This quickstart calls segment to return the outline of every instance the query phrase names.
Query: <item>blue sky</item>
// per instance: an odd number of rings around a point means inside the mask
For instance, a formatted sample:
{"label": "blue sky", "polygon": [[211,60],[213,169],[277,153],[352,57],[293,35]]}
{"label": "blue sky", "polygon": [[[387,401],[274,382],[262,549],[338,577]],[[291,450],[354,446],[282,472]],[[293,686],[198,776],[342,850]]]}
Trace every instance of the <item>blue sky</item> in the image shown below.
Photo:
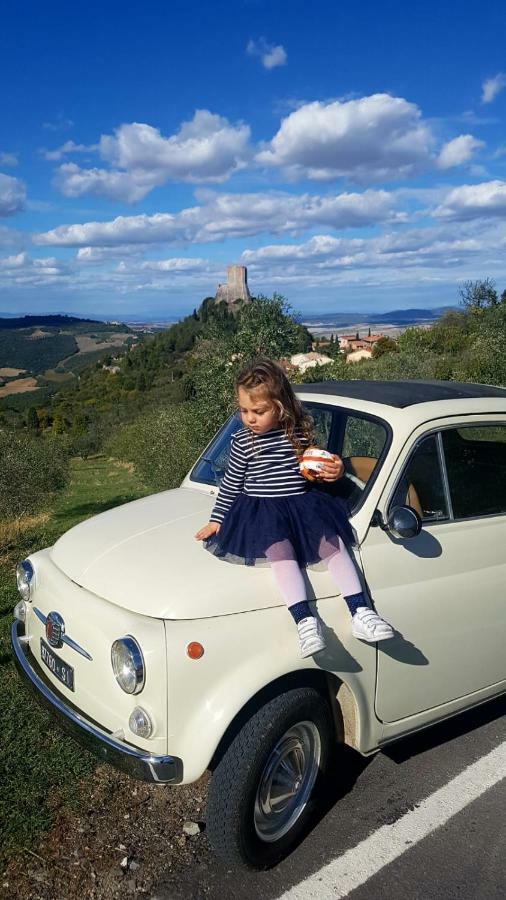
{"label": "blue sky", "polygon": [[0,68],[3,100],[0,136],[0,313],[61,311],[115,318],[143,317],[174,318],[192,309],[224,279],[227,263],[245,263],[252,293],[282,292],[299,312],[381,311],[414,306],[433,307],[457,303],[457,287],[464,279],[493,277],[501,291],[506,285],[506,110],[505,3],[486,0],[458,4],[363,2],[357,7],[332,0],[237,0],[233,2],[91,2],[80,4],[10,1],[3,10]]}

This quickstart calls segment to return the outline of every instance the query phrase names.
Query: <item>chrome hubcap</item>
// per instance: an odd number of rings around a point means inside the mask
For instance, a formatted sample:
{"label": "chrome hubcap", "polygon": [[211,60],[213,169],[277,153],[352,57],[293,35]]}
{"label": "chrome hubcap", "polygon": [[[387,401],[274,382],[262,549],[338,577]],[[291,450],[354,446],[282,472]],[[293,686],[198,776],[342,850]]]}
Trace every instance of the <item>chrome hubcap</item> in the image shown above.
{"label": "chrome hubcap", "polygon": [[254,815],[255,830],[259,838],[266,842],[274,842],[284,836],[292,827],[300,816],[307,804],[317,777],[321,756],[321,742],[318,730],[313,722],[303,721],[290,728],[277,743],[269,757],[262,773],[255,800]]}

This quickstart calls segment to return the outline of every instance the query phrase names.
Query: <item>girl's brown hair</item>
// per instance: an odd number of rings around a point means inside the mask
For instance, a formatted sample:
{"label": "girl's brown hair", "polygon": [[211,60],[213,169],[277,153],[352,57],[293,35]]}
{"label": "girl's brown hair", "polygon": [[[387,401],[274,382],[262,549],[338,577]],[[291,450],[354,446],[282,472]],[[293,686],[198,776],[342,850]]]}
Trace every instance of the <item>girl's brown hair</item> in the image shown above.
{"label": "girl's brown hair", "polygon": [[284,371],[278,364],[267,358],[259,358],[252,362],[240,372],[235,381],[236,393],[240,386],[249,393],[257,391],[267,398],[278,408],[280,427],[284,429],[286,436],[292,444],[298,455],[302,455],[305,446],[295,432],[299,429],[309,444],[314,443],[314,423],[312,419],[305,411],[300,401],[295,394]]}

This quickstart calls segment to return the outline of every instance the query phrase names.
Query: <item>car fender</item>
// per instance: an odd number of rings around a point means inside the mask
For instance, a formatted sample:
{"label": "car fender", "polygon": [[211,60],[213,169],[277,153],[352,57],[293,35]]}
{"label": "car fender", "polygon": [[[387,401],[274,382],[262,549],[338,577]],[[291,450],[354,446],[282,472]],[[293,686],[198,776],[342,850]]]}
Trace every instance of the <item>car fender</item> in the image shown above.
{"label": "car fender", "polygon": [[[302,659],[299,654],[297,631],[284,606],[249,613],[183,622],[166,622],[168,665],[168,752],[183,759],[183,783],[198,779],[210,765],[218,747],[232,724],[240,714],[262,702],[269,692],[304,683],[327,682],[334,709],[341,707],[341,712],[336,714],[336,727],[342,716],[344,727],[344,740],[361,750],[374,746],[379,738],[374,732],[374,724],[366,698],[374,695],[375,665],[375,648],[367,647],[368,654],[359,642],[354,641],[353,647],[364,660],[350,667],[350,654],[343,644],[341,652],[333,650],[331,659],[326,660],[323,653],[319,666],[314,658]],[[186,649],[190,642],[200,642],[204,652],[200,659],[190,659]]]}

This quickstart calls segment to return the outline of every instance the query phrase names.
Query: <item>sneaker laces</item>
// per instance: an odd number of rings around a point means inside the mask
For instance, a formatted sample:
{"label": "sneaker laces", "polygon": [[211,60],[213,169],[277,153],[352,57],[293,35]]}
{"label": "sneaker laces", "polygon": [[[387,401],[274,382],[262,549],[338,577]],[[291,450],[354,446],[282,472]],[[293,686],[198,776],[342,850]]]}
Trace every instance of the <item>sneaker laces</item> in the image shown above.
{"label": "sneaker laces", "polygon": [[311,619],[307,618],[298,622],[298,630],[301,637],[308,635],[318,634],[318,624],[315,618]]}
{"label": "sneaker laces", "polygon": [[383,626],[387,626],[387,624],[377,613],[372,610],[368,608],[364,608],[363,613],[361,610],[357,610],[357,617],[362,624],[367,627],[372,627],[375,629]]}

